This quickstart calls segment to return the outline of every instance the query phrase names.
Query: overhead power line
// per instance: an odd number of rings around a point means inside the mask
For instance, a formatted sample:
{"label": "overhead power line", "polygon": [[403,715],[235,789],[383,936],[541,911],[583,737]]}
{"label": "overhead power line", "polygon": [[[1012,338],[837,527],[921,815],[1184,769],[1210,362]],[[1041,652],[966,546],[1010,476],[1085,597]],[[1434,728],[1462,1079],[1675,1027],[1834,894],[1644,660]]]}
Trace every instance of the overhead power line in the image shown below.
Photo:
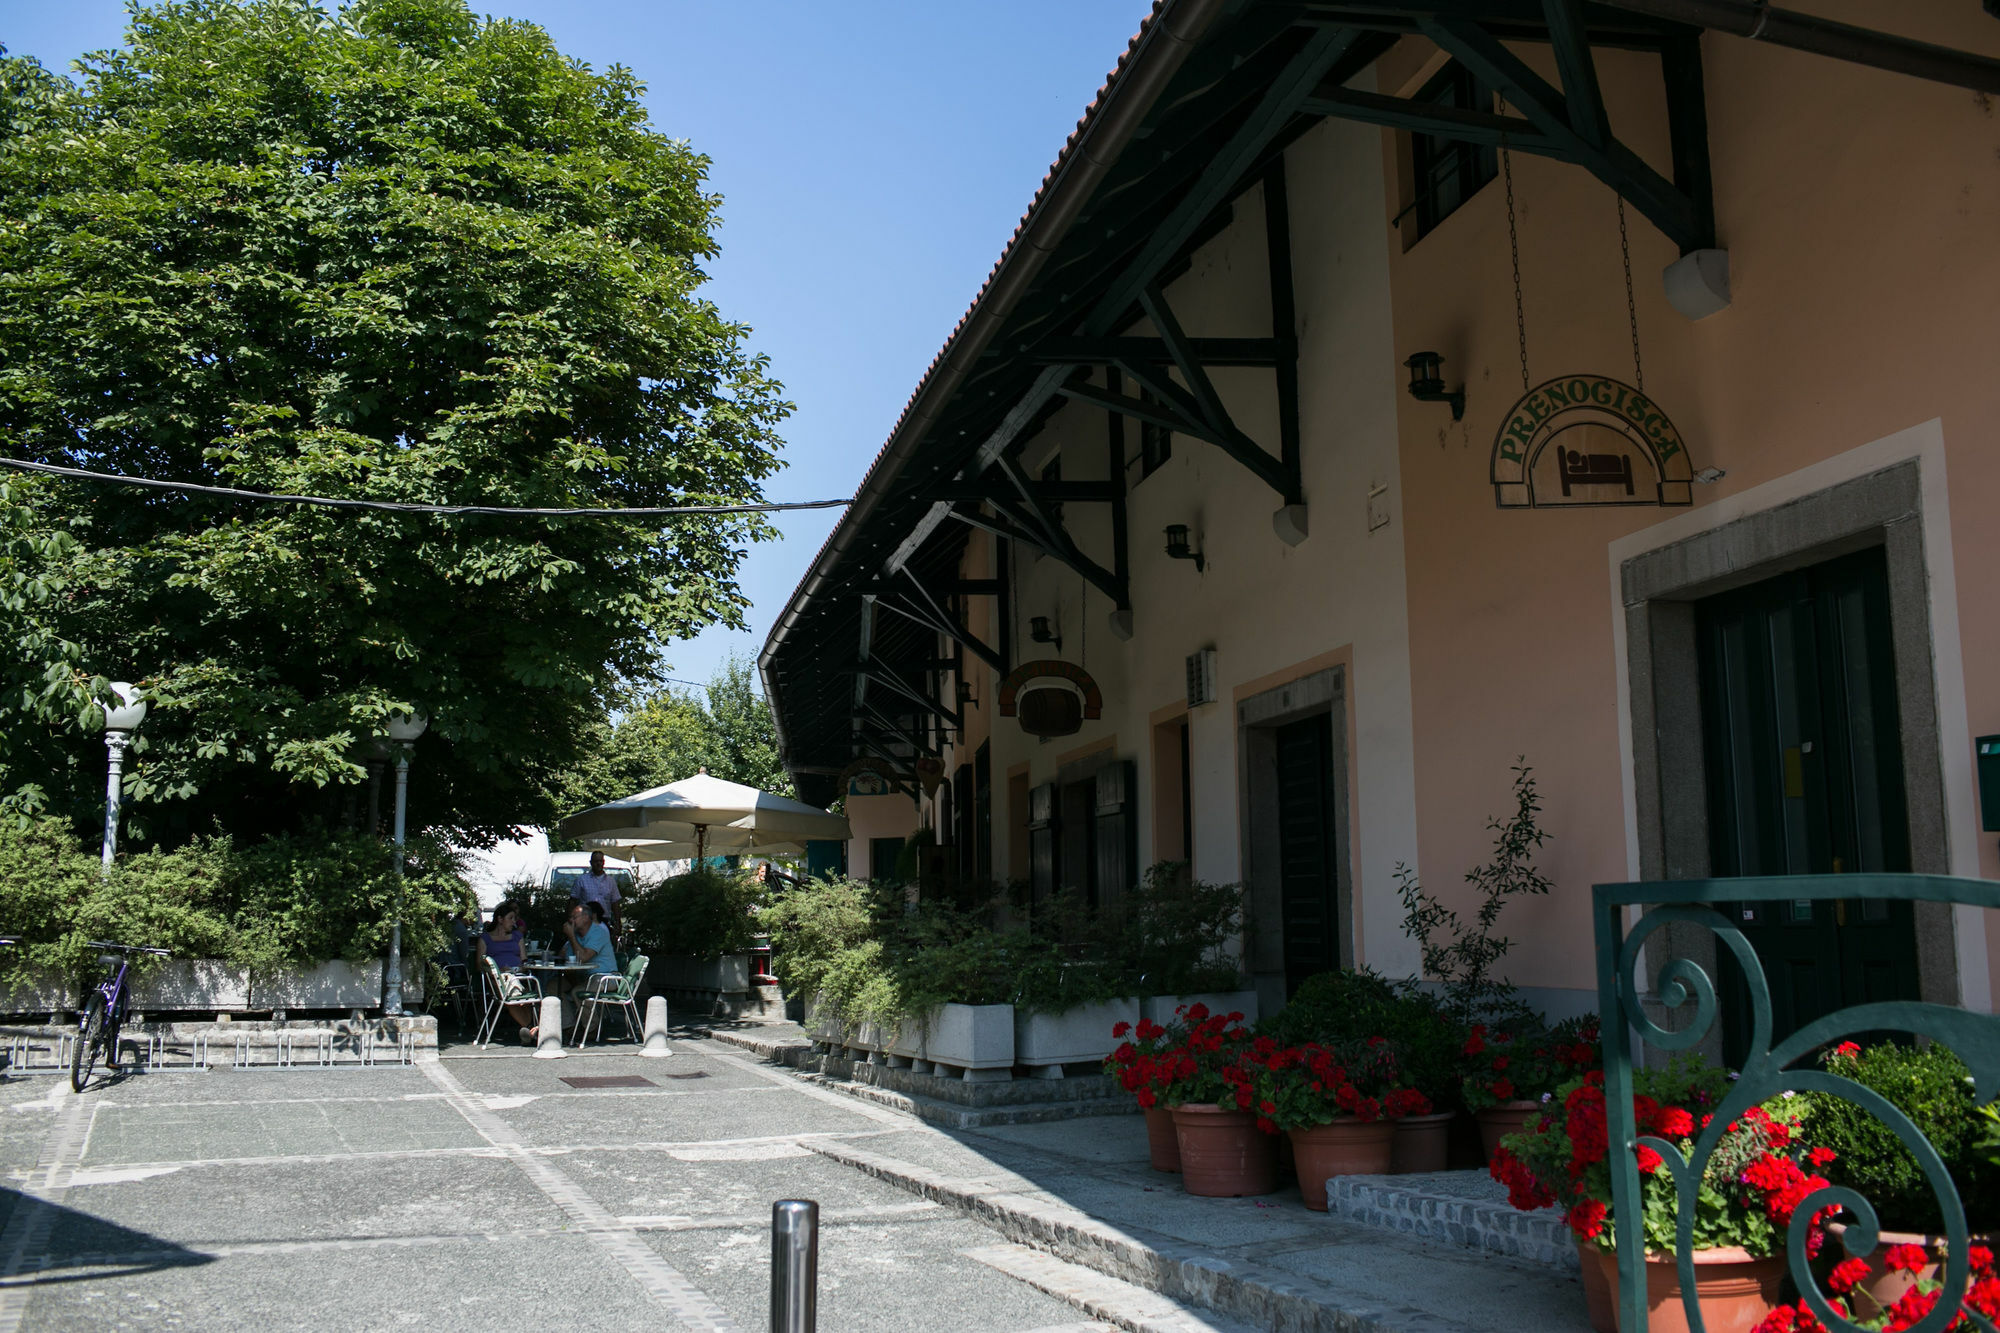
{"label": "overhead power line", "polygon": [[0,458],[0,466],[30,473],[176,493],[208,495],[267,503],[451,516],[466,515],[520,516],[555,518],[637,518],[726,515],[837,508],[852,504],[851,498],[785,502],[757,502],[629,508],[549,508],[442,504],[271,493],[235,488],[113,474],[13,458]]}

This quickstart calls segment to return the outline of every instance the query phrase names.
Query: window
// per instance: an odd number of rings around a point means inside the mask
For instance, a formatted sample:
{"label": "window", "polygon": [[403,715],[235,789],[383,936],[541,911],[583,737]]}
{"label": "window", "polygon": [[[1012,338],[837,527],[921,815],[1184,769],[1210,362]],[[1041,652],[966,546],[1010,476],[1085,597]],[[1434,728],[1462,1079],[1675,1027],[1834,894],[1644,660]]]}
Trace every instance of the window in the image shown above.
{"label": "window", "polygon": [[[1416,235],[1419,240],[1499,174],[1498,149],[1412,132],[1412,163],[1415,196],[1409,208],[1415,215]],[[1417,93],[1416,101],[1464,110],[1491,111],[1494,97],[1465,67],[1453,61]]]}

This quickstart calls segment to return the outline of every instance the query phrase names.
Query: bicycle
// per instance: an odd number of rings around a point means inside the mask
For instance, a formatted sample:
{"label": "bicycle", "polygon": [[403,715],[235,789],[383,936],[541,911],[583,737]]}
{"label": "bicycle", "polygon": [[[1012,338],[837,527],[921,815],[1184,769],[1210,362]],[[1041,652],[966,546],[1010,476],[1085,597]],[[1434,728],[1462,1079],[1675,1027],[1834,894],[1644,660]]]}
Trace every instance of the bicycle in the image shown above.
{"label": "bicycle", "polygon": [[81,1093],[86,1089],[100,1052],[107,1052],[106,1068],[114,1072],[118,1069],[117,1048],[119,1033],[129,1011],[129,993],[126,985],[131,954],[145,954],[166,958],[173,956],[168,950],[144,946],[131,946],[105,941],[88,941],[89,947],[103,950],[97,961],[107,968],[107,975],[89,995],[72,1051],[71,1082],[74,1092]]}

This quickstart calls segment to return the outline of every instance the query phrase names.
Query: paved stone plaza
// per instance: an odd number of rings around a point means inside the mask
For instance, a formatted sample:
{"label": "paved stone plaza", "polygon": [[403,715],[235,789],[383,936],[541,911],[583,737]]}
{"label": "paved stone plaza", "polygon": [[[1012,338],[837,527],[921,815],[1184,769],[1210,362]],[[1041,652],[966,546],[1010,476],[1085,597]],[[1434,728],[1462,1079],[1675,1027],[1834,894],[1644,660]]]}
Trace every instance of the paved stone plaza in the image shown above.
{"label": "paved stone plaza", "polygon": [[[811,1197],[821,1205],[820,1328],[827,1330],[1197,1333],[1273,1327],[1439,1333],[1492,1329],[1495,1308],[1551,1333],[1584,1328],[1575,1277],[1302,1209],[1295,1187],[1262,1199],[1195,1199],[1147,1166],[1143,1124],[1129,1114],[949,1131],[855,1093],[873,1090],[810,1080],[719,1039],[677,1038],[671,1059],[641,1059],[630,1045],[543,1061],[518,1048],[457,1048],[414,1066],[148,1073],[99,1084],[77,1097],[53,1074],[15,1075],[0,1083],[0,1148],[9,1179],[0,1201],[0,1329],[293,1329],[764,1329],[768,1310],[770,1203]],[[564,1080],[645,1079],[640,1085],[577,1088]]]}
{"label": "paved stone plaza", "polygon": [[[377,1069],[162,1073],[130,1077],[74,1097],[53,1075],[16,1076],[0,1086],[0,1147],[9,1175],[0,1245],[0,1329],[173,1328],[229,1329],[764,1328],[768,1310],[769,1204],[781,1197],[812,1197],[822,1205],[821,1327],[829,1330],[950,1328],[970,1333],[1098,1327],[1076,1308],[965,1254],[1000,1242],[986,1227],[803,1147],[822,1135],[857,1144],[911,1130],[910,1118],[802,1084],[728,1047],[680,1041],[671,1060],[641,1060],[629,1051],[538,1062],[522,1052]],[[563,1078],[640,1075],[654,1086],[581,1090]]]}

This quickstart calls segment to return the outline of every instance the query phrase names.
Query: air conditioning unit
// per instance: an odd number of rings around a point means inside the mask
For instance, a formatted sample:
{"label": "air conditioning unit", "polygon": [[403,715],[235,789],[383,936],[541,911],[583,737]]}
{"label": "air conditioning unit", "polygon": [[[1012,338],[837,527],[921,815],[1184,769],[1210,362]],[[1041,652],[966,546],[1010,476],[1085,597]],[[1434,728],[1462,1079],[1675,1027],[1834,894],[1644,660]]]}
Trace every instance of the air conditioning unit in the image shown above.
{"label": "air conditioning unit", "polygon": [[1201,649],[1186,657],[1186,702],[1190,708],[1214,702],[1217,697],[1216,651],[1213,647]]}

